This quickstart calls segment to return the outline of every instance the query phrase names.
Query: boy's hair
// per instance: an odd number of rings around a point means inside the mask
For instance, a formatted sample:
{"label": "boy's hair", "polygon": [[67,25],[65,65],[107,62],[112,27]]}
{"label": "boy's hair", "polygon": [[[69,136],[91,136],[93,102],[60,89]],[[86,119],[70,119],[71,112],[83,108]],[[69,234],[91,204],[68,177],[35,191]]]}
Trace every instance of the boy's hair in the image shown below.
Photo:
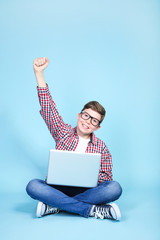
{"label": "boy's hair", "polygon": [[91,101],[86,104],[84,106],[82,110],[83,112],[86,108],[87,109],[91,108],[92,110],[97,112],[101,115],[101,119],[100,124],[102,122],[105,116],[106,112],[104,108],[99,102],[95,101]]}

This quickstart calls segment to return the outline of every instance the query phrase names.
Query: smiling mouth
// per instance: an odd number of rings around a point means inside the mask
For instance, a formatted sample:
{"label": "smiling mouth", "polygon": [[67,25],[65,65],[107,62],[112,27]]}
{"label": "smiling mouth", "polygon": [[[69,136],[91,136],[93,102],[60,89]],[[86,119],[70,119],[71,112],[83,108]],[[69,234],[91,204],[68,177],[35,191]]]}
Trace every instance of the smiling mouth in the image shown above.
{"label": "smiling mouth", "polygon": [[84,124],[82,124],[83,128],[88,129],[90,128]]}

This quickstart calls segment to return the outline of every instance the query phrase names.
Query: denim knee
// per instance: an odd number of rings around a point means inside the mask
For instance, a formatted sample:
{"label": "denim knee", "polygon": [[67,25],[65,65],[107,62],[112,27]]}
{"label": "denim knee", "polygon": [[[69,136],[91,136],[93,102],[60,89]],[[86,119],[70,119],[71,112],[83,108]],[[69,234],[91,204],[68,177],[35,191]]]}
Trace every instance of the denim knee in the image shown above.
{"label": "denim knee", "polygon": [[122,192],[122,188],[120,184],[116,181],[111,181],[111,187],[113,188],[115,195],[115,200],[116,200],[121,196]]}
{"label": "denim knee", "polygon": [[38,179],[34,179],[32,180],[27,184],[26,189],[27,194],[33,198],[35,197],[33,197],[35,192],[37,188],[37,184],[39,180]]}
{"label": "denim knee", "polygon": [[[103,189],[104,192],[106,188],[106,196],[108,201],[111,202],[109,201],[114,201],[118,199],[121,196],[122,192],[122,188],[118,182],[114,181],[107,181],[102,183]],[[104,187],[105,185],[105,189]]]}

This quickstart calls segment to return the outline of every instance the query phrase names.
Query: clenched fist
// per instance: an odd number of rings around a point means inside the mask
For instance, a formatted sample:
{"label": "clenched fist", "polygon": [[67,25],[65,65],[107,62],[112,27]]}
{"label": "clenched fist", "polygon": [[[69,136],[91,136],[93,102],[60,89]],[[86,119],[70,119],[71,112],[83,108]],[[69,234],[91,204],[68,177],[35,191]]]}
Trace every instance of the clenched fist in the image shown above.
{"label": "clenched fist", "polygon": [[41,57],[43,58],[36,58],[33,62],[33,68],[35,72],[43,72],[44,69],[48,66],[49,62],[49,60],[45,57]]}

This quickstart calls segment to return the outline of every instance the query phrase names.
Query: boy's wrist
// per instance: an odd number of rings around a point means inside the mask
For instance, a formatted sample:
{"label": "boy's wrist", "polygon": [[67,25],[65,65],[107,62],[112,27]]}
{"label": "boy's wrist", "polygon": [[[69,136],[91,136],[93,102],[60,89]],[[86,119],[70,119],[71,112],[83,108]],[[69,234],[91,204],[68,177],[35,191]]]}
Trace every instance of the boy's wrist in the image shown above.
{"label": "boy's wrist", "polygon": [[34,70],[35,76],[37,77],[45,75],[43,73],[43,71],[38,71]]}
{"label": "boy's wrist", "polygon": [[36,78],[38,87],[39,87],[43,88],[47,86],[44,78],[44,74],[43,71],[34,71]]}

